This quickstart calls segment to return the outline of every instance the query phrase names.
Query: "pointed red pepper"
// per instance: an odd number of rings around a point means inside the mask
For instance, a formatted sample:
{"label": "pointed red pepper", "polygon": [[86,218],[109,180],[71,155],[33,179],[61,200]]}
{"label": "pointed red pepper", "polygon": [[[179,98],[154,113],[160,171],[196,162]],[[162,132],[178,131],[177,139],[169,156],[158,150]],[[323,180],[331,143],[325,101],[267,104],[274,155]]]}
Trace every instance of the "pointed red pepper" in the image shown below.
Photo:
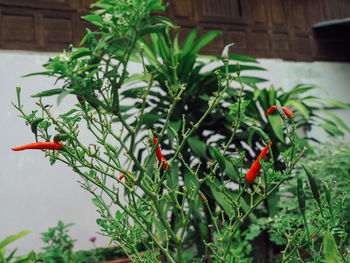
{"label": "pointed red pepper", "polygon": [[[264,148],[259,155],[250,168],[247,174],[246,173],[246,178],[245,178],[248,183],[253,183],[255,179],[258,175],[260,171],[261,167],[260,161],[261,157],[263,159],[265,158],[267,153],[269,149],[268,145],[264,147]],[[270,142],[270,147],[272,144],[272,142]]]}
{"label": "pointed red pepper", "polygon": [[[121,177],[120,175],[119,180],[123,180],[121,179],[126,178],[125,174],[121,174]],[[131,175],[133,174],[129,171],[127,172]],[[127,182],[127,179],[126,180]],[[119,184],[119,181],[118,182]]]}
{"label": "pointed red pepper", "polygon": [[42,149],[55,150],[59,150],[62,148],[63,144],[58,142],[38,142],[34,143],[31,143],[21,146],[13,148],[11,149],[14,151],[20,151],[28,149]]}
{"label": "pointed red pepper", "polygon": [[[160,149],[159,144],[156,149],[156,156],[158,160],[158,162],[162,164],[163,169],[166,170],[168,167],[168,165],[165,158],[161,152]],[[156,137],[154,135],[153,138],[154,145],[156,145],[157,141],[158,141]]]}
{"label": "pointed red pepper", "polygon": [[[294,116],[293,112],[291,110],[286,107],[282,107],[282,109],[287,116],[289,118]],[[271,106],[266,112],[266,116],[267,116],[272,112],[277,110],[277,107],[275,106]]]}

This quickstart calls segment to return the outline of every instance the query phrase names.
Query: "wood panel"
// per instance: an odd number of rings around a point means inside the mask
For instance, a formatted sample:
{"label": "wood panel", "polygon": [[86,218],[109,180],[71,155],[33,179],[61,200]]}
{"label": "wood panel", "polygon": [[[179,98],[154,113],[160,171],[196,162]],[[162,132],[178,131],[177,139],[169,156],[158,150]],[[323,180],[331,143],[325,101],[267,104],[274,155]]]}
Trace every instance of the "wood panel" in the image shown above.
{"label": "wood panel", "polygon": [[[237,44],[231,51],[256,57],[275,58],[280,58],[288,60],[301,60],[305,61],[322,60],[350,61],[349,49],[350,41],[349,26],[338,30],[313,30],[312,26],[321,21],[350,17],[350,0],[214,0],[169,0],[169,6],[164,15],[172,19],[174,23],[181,26],[180,33],[180,43],[192,29],[198,28],[199,36],[210,30],[222,30],[224,33],[201,51],[206,54],[220,54],[224,45],[233,42]],[[0,49],[17,49],[51,51],[60,51],[71,43],[78,46],[88,24],[79,17],[87,13],[90,5],[97,0],[0,0]]]}
{"label": "wood panel", "polygon": [[70,10],[72,11],[77,9],[78,5],[77,0],[14,0],[8,1],[10,0],[0,0],[0,5],[14,7],[12,6],[30,8],[51,9],[66,10]]}

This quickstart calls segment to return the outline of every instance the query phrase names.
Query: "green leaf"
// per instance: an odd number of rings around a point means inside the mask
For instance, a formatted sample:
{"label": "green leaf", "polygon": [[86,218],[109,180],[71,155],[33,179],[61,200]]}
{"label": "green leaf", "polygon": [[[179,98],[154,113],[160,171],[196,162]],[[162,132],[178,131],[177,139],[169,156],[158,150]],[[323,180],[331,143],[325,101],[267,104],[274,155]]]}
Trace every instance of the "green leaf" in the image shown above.
{"label": "green leaf", "polygon": [[[214,184],[208,181],[205,183],[209,186],[214,198],[223,209],[228,216],[232,216],[233,212],[233,208],[229,201],[227,201],[227,199],[224,194],[218,191]],[[216,180],[217,181],[217,185],[221,184]]]}
{"label": "green leaf", "polygon": [[[248,130],[253,132],[253,134],[249,133],[252,135],[248,136],[248,144],[250,141],[250,144],[254,133],[255,131],[263,141],[267,144],[268,144],[272,141],[271,140],[267,134],[260,128],[254,125],[252,125],[248,128],[250,129]],[[282,137],[283,135],[283,130],[282,132]]]}
{"label": "green leaf", "polygon": [[336,137],[337,136],[344,136],[344,133],[339,129],[335,126],[329,123],[322,123],[318,125],[323,128],[326,132],[332,136]]}
{"label": "green leaf", "polygon": [[208,157],[206,153],[206,144],[203,142],[199,140],[198,136],[193,136],[195,137],[190,137],[187,141],[193,152],[196,156],[201,157],[207,159]]}
{"label": "green leaf", "polygon": [[82,20],[83,19],[93,24],[98,26],[102,26],[102,17],[98,15],[84,15],[86,16],[82,16]]}
{"label": "green leaf", "polygon": [[36,118],[36,120],[35,118],[31,124],[31,128],[32,132],[36,135],[35,136],[37,142],[37,128],[40,122],[41,122],[45,119],[43,118]]}
{"label": "green leaf", "polygon": [[192,52],[193,54],[198,53],[201,49],[202,48],[214,40],[218,35],[222,34],[222,31],[217,30],[213,30],[200,37],[198,41],[195,44],[192,50]]}
{"label": "green leaf", "polygon": [[169,122],[169,126],[173,128],[175,131],[179,131],[179,130],[181,126],[181,120],[177,120],[179,121],[171,121]]}
{"label": "green leaf", "polygon": [[310,118],[310,116],[308,107],[304,104],[298,99],[289,99],[285,105],[287,107],[291,105],[292,106],[294,106],[308,121]]}
{"label": "green leaf", "polygon": [[[240,71],[251,70],[257,70],[266,71],[266,69],[259,66],[251,65],[239,65],[239,67]],[[231,64],[232,65],[228,65],[228,68],[229,72],[236,72],[237,70],[237,65]],[[221,72],[225,72],[225,66],[221,66],[215,69],[213,70],[220,70]],[[242,80],[242,77],[241,78]]]}
{"label": "green leaf", "polygon": [[60,104],[64,97],[65,97],[72,92],[68,90],[63,91],[65,92],[60,93],[58,97],[57,98],[57,105],[61,105]]}
{"label": "green leaf", "polygon": [[175,189],[175,191],[178,187],[179,175],[179,171],[178,162],[174,162],[172,166],[172,168],[170,172],[170,177],[168,181],[168,184],[171,189]]}
{"label": "green leaf", "polygon": [[280,116],[276,114],[270,114],[268,117],[268,119],[272,129],[274,132],[276,136],[280,141],[284,143],[285,139],[284,137],[282,121]]}
{"label": "green leaf", "polygon": [[215,160],[219,163],[219,168],[220,166],[221,171],[225,171],[226,166],[224,157],[221,154],[219,150],[215,147],[211,147],[212,157],[216,159]]}
{"label": "green leaf", "polygon": [[179,26],[175,26],[169,18],[162,16],[156,15],[152,15],[150,19],[149,17],[149,22],[152,24],[162,23],[163,24],[170,27],[171,28],[179,28]]}
{"label": "green leaf", "polygon": [[308,91],[316,88],[324,90],[326,93],[326,90],[322,87],[318,85],[312,84],[298,84],[298,85],[294,87],[291,91],[287,92],[288,96],[296,95],[297,94],[304,93]]}
{"label": "green leaf", "polygon": [[271,85],[268,92],[269,103],[270,105],[274,105],[275,104],[276,94],[277,92],[273,85]]}
{"label": "green leaf", "polygon": [[160,64],[156,56],[148,42],[145,40],[140,40],[140,44],[141,42],[143,46],[143,51],[149,63],[150,63],[155,66],[158,66],[156,65]]}
{"label": "green leaf", "polygon": [[67,112],[68,113],[62,114],[62,116],[67,117],[76,112],[80,110],[77,109],[72,109]]}
{"label": "green leaf", "polygon": [[233,180],[237,180],[238,176],[237,170],[236,170],[231,161],[226,158],[225,159],[225,164],[226,168],[224,172],[225,172],[226,176],[227,174],[229,178]]}
{"label": "green leaf", "polygon": [[323,250],[326,262],[327,263],[338,263],[338,252],[336,243],[334,238],[330,231],[327,231],[323,241]]}
{"label": "green leaf", "polygon": [[140,31],[140,36],[143,36],[148,35],[154,33],[162,33],[164,30],[166,26],[167,25],[161,24],[156,24],[154,25],[150,25],[144,28]]}
{"label": "green leaf", "polygon": [[138,81],[143,81],[147,80],[145,79],[147,75],[145,77],[145,74],[132,74],[131,76],[126,79],[123,83],[124,85],[131,82]]}
{"label": "green leaf", "polygon": [[23,230],[25,231],[22,231],[17,234],[11,235],[5,238],[5,239],[0,242],[0,250],[1,250],[7,246],[7,245],[24,236],[30,233],[32,231],[28,230]]}
{"label": "green leaf", "polygon": [[26,255],[19,257],[17,257],[13,263],[31,263],[36,261],[34,261],[35,259],[35,253],[36,252],[32,251],[30,252]]}
{"label": "green leaf", "polygon": [[48,76],[52,75],[52,72],[50,71],[47,71],[43,72],[39,72],[27,74],[22,76],[22,77],[26,77],[40,75],[48,75]]}
{"label": "green leaf", "polygon": [[151,40],[157,54],[162,58],[163,62],[167,62],[170,58],[170,52],[169,48],[166,43],[164,37],[161,35],[151,34]]}
{"label": "green leaf", "polygon": [[331,99],[325,99],[323,100],[337,107],[346,109],[350,109],[350,105],[346,104],[343,102],[337,100]]}
{"label": "green leaf", "polygon": [[323,112],[332,118],[333,118],[333,119],[339,126],[343,128],[347,131],[350,132],[350,128],[338,117],[334,114],[322,108],[319,108],[319,110]]}
{"label": "green leaf", "polygon": [[256,77],[246,76],[242,76],[240,77],[242,82],[243,83],[249,85],[257,83],[267,82],[269,80],[265,79]]}
{"label": "green leaf", "polygon": [[87,56],[88,56],[92,53],[91,52],[88,48],[84,47],[80,47],[82,48],[78,48],[74,50],[73,51],[71,55],[71,59],[74,60],[75,60],[82,57]]}
{"label": "green leaf", "polygon": [[96,198],[91,199],[92,202],[96,207],[101,209],[102,207],[103,209],[103,206],[100,201]]}
{"label": "green leaf", "polygon": [[183,55],[187,55],[186,54],[191,52],[193,45],[193,43],[197,35],[198,31],[197,27],[196,29],[195,29],[188,35],[183,44],[182,51],[183,51]]}
{"label": "green leaf", "polygon": [[61,88],[59,89],[54,89],[43,91],[31,96],[32,97],[44,97],[56,95],[60,94],[64,92],[66,92],[66,90]]}
{"label": "green leaf", "polygon": [[164,115],[159,114],[159,115],[148,113],[147,113],[141,116],[141,122],[142,124],[146,124],[147,127],[150,127],[151,126],[158,121],[164,117]]}

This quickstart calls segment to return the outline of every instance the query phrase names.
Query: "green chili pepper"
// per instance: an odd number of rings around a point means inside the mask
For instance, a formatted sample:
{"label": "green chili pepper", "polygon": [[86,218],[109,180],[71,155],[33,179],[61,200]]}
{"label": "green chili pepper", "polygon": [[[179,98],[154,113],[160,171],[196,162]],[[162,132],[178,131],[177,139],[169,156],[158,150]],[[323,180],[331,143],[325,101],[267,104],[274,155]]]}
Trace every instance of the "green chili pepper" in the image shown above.
{"label": "green chili pepper", "polygon": [[67,134],[56,134],[54,137],[54,142],[66,141],[69,137]]}
{"label": "green chili pepper", "polygon": [[329,187],[326,182],[322,181],[323,185],[324,185],[325,189],[326,200],[329,205],[330,205],[331,197],[331,195]]}
{"label": "green chili pepper", "polygon": [[323,181],[322,182],[325,188],[326,201],[327,201],[329,208],[329,210],[333,218],[333,213],[331,205],[331,194],[330,189],[327,183]]}
{"label": "green chili pepper", "polygon": [[41,122],[45,119],[43,118],[37,118],[33,120],[31,124],[31,129],[35,136],[35,140],[38,141],[37,136],[37,128],[40,122]]}
{"label": "green chili pepper", "polygon": [[269,144],[271,141],[267,134],[261,129],[258,127],[253,125],[249,127],[249,131],[250,130],[257,133],[263,140],[266,144]]}
{"label": "green chili pepper", "polygon": [[299,205],[299,208],[302,214],[305,214],[305,195],[304,193],[302,180],[299,176],[297,179],[297,193]]}
{"label": "green chili pepper", "polygon": [[323,213],[321,203],[319,190],[316,179],[314,177],[308,169],[303,165],[302,166],[305,171],[307,175],[312,192],[314,197],[317,202],[321,212],[321,213],[323,217]]}

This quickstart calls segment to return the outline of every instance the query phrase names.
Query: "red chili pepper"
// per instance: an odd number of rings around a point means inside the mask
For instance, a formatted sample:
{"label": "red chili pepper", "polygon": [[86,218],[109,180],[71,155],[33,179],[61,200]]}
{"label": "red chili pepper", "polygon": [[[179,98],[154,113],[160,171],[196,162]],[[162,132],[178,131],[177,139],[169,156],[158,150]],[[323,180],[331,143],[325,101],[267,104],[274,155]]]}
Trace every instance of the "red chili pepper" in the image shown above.
{"label": "red chili pepper", "polygon": [[[121,179],[126,178],[125,174],[121,174],[121,177],[120,175],[119,180],[123,180]],[[133,174],[129,171],[127,172],[131,175]],[[127,179],[126,180],[127,182]],[[118,182],[119,184],[119,181]]]}
{"label": "red chili pepper", "polygon": [[[248,183],[253,183],[255,179],[258,175],[260,171],[261,167],[261,165],[259,161],[261,158],[264,159],[269,149],[268,145],[267,147],[266,145],[259,155],[250,168],[247,174],[246,173],[246,178],[245,178]],[[270,147],[272,144],[272,142],[270,142]]]}
{"label": "red chili pepper", "polygon": [[58,142],[35,142],[37,143],[32,143],[17,147],[11,149],[14,151],[20,151],[28,149],[43,149],[56,150],[60,150],[63,145],[64,144],[62,144]]}
{"label": "red chili pepper", "polygon": [[310,236],[314,239],[316,238],[316,234],[314,233]]}
{"label": "red chili pepper", "polygon": [[[282,109],[287,116],[289,118],[294,116],[293,112],[291,110],[286,107],[282,107]],[[266,116],[267,116],[272,112],[277,110],[277,107],[275,106],[271,106],[266,112]]]}
{"label": "red chili pepper", "polygon": [[[162,164],[163,169],[166,170],[168,167],[168,165],[165,158],[162,154],[160,150],[159,144],[156,149],[156,156],[158,160],[158,162]],[[157,141],[158,141],[156,137],[154,135],[153,137],[154,145],[156,145]]]}
{"label": "red chili pepper", "polygon": [[[123,180],[121,179],[125,178],[125,174],[121,174],[121,177],[120,175],[119,180]],[[119,184],[119,181],[118,182]]]}

